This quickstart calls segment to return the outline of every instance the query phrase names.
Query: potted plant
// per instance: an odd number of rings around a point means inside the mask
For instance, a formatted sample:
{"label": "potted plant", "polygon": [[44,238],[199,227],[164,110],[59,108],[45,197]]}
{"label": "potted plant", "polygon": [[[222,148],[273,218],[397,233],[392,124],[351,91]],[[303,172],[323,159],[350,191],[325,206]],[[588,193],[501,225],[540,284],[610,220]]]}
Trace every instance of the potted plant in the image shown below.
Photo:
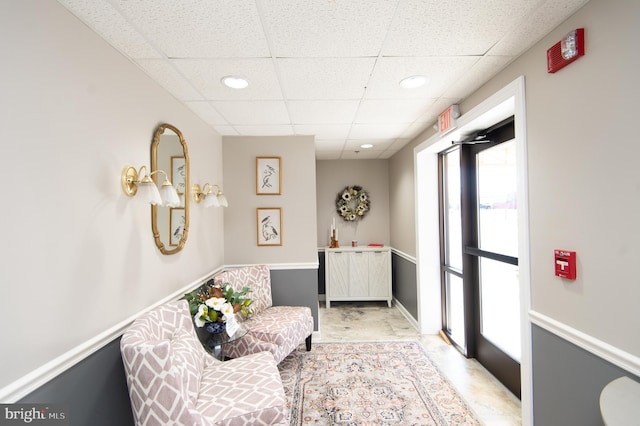
{"label": "potted plant", "polygon": [[193,317],[196,330],[203,328],[210,333],[224,332],[227,320],[239,312],[245,317],[252,313],[252,300],[246,296],[252,290],[246,286],[240,291],[235,291],[228,282],[221,285],[215,284],[214,280],[210,280],[199,288],[184,295],[189,304],[191,314]]}

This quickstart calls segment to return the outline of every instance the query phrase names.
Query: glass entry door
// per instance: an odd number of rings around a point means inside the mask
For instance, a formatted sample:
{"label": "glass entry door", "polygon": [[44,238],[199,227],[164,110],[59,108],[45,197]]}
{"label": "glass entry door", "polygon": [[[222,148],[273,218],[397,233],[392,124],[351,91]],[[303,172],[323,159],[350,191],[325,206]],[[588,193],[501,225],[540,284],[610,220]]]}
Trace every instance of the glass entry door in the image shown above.
{"label": "glass entry door", "polygon": [[[486,137],[481,143],[463,144],[459,148],[441,155],[443,192],[441,198],[442,250],[444,310],[443,320],[444,330],[467,356],[475,358],[500,381],[516,395],[520,397],[520,350],[521,346],[520,325],[520,301],[518,273],[518,233],[516,183],[516,152],[513,121],[508,120],[485,131]],[[448,162],[454,162],[456,155],[459,159],[460,187],[460,247],[448,240],[453,236],[451,210],[446,200],[454,198],[453,194],[448,194],[446,181],[454,181],[445,171],[454,169]],[[460,249],[461,270],[454,269],[456,280],[450,280],[448,271],[451,267],[446,260],[456,258],[448,251]],[[457,303],[462,303],[464,338],[456,336],[455,315]],[[456,295],[456,289],[461,289],[462,295]]]}
{"label": "glass entry door", "polygon": [[467,194],[473,219],[469,223],[469,237],[464,249],[465,257],[470,267],[466,277],[471,283],[477,295],[474,308],[476,312],[474,328],[475,351],[477,360],[516,395],[520,397],[520,361],[521,357],[520,312],[520,301],[518,271],[518,232],[516,186],[516,149],[512,127],[493,134],[494,142],[468,146],[469,182],[475,190]]}
{"label": "glass entry door", "polygon": [[467,351],[466,342],[467,313],[465,311],[465,291],[463,285],[463,258],[462,235],[460,149],[456,147],[440,155],[440,166],[441,188],[440,198],[441,248],[441,276],[443,300],[443,327],[450,340],[466,355]]}

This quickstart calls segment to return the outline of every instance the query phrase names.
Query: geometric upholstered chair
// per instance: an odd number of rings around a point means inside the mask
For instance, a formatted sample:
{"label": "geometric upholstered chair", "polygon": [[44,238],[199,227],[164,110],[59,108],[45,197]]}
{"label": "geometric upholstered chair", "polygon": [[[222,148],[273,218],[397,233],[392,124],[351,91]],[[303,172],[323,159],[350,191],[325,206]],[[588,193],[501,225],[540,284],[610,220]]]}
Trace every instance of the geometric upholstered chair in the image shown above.
{"label": "geometric upholstered chair", "polygon": [[161,306],[142,315],[125,331],[121,340],[121,350],[135,423],[139,425],[208,425],[289,424],[284,392],[275,360],[269,351],[223,362],[208,354],[196,336],[187,301],[179,300]]}
{"label": "geometric upholstered chair", "polygon": [[224,346],[225,356],[236,358],[263,351],[270,351],[278,364],[305,341],[307,351],[311,350],[311,342],[314,325],[314,321],[309,307],[295,306],[272,306],[272,299],[270,271],[266,265],[252,265],[225,271],[213,277],[215,283],[222,285],[228,282],[237,292],[248,286],[252,291],[246,295],[252,299],[253,312],[246,320],[240,315],[235,315],[248,329],[248,333],[244,337]]}

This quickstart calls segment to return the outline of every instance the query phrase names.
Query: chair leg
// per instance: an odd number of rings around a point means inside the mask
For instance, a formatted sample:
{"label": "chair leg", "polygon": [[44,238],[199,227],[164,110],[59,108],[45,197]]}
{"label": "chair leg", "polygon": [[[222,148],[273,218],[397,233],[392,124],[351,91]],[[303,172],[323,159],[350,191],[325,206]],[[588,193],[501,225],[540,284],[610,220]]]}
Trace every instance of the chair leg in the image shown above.
{"label": "chair leg", "polygon": [[312,335],[310,335],[305,339],[306,349],[308,351],[312,350],[311,349],[312,343]]}

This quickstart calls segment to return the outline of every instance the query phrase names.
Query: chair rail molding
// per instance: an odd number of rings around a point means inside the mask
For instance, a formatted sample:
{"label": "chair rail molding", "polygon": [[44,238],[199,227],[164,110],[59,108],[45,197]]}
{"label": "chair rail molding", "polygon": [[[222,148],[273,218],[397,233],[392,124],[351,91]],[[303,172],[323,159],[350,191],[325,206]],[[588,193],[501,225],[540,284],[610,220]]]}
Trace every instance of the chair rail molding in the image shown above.
{"label": "chair rail molding", "polygon": [[530,310],[529,313],[531,323],[540,327],[597,356],[609,362],[618,367],[628,371],[636,376],[640,376],[640,357],[631,354],[563,323],[534,310]]}
{"label": "chair rail molding", "polygon": [[[315,269],[319,269],[319,262],[315,262],[295,263],[285,263],[269,264],[265,264],[271,270],[292,270]],[[254,265],[257,263],[252,263],[250,264],[233,264],[225,265],[223,269],[226,270]]]}
{"label": "chair rail molding", "polygon": [[37,368],[19,379],[0,389],[0,401],[7,403],[14,403],[26,396],[83,360],[122,335],[129,326],[137,317],[161,305],[179,298],[200,285],[204,280],[222,270],[220,267],[191,282],[183,287],[157,302],[72,349]]}
{"label": "chair rail molding", "polygon": [[391,246],[392,253],[397,255],[405,259],[406,260],[415,264],[416,262],[416,257],[405,253],[392,247]]}

